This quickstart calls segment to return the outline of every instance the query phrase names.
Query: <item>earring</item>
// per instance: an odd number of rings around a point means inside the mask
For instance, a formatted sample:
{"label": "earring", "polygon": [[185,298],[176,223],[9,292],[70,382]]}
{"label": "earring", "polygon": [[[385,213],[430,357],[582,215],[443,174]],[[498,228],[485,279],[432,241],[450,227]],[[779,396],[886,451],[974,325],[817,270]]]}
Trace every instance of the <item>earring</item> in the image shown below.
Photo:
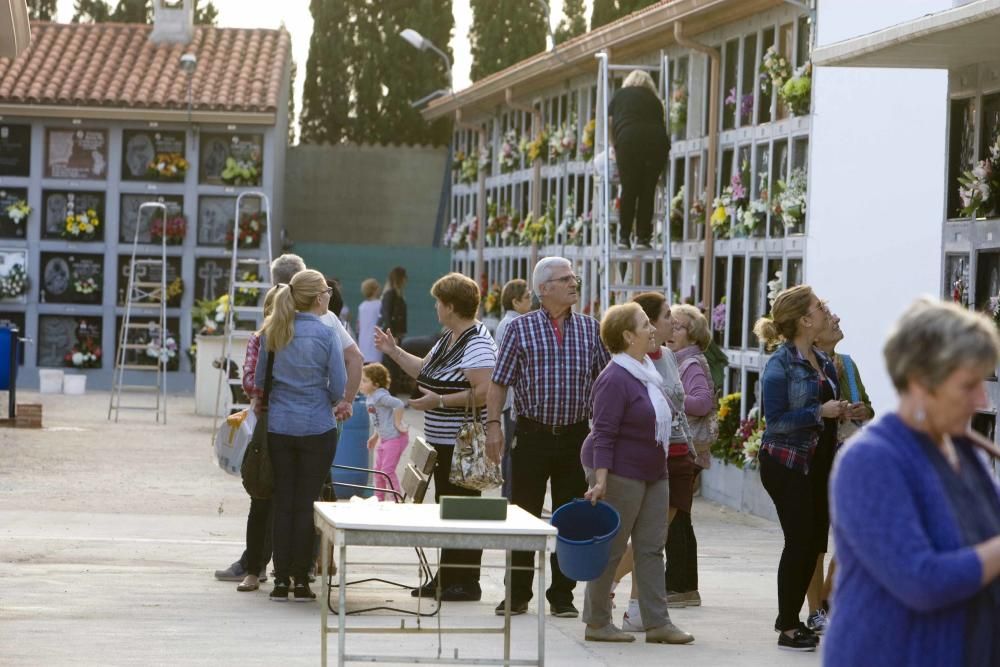
{"label": "earring", "polygon": [[926,412],[923,406],[918,406],[915,410],[914,414],[914,418],[917,423],[923,424],[926,420]]}

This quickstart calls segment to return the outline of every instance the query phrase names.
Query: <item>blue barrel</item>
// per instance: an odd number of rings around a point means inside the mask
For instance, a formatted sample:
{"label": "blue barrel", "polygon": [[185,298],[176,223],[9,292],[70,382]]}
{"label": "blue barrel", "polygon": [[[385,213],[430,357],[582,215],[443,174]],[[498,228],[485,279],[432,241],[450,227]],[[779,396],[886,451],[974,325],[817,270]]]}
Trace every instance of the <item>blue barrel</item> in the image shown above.
{"label": "blue barrel", "polygon": [[16,386],[16,380],[19,356],[18,344],[18,329],[0,327],[0,391],[9,391]]}
{"label": "blue barrel", "polygon": [[[369,419],[364,396],[359,394],[353,403],[353,416],[343,424],[333,464],[365,468],[369,468],[369,452],[367,445],[369,434]],[[369,473],[334,468],[331,472],[334,481],[351,484],[369,485]],[[357,495],[365,498],[371,495],[371,491],[341,486],[333,486],[338,499]]]}
{"label": "blue barrel", "polygon": [[611,542],[620,528],[620,516],[612,506],[602,500],[593,506],[590,501],[579,499],[570,502],[558,508],[551,517],[551,524],[558,529],[556,550],[560,571],[569,578],[578,581],[590,581],[598,578],[607,567],[610,555]]}

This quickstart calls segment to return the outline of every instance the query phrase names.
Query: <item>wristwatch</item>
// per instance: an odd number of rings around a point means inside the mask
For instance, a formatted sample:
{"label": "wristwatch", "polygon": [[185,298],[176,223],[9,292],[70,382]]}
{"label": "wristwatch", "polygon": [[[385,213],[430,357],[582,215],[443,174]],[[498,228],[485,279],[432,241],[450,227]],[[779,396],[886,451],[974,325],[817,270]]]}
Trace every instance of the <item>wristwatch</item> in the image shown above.
{"label": "wristwatch", "polygon": [[444,402],[444,398],[443,395],[438,394],[439,402],[438,404],[440,409],[444,409],[446,407]]}

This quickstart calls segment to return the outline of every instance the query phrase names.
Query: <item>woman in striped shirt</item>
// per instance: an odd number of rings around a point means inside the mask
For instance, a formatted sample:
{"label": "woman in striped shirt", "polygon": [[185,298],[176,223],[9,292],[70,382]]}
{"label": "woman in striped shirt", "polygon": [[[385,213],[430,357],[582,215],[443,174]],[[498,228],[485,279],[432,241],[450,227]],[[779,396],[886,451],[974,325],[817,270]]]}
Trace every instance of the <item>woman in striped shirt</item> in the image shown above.
{"label": "woman in striped shirt", "polygon": [[[406,352],[397,346],[390,330],[376,329],[375,342],[379,350],[394,361],[409,375],[415,378],[423,395],[409,402],[411,408],[425,411],[424,437],[436,450],[438,455],[434,473],[435,501],[444,495],[480,496],[479,492],[452,485],[449,476],[456,437],[470,409],[475,419],[483,421],[486,393],[497,356],[496,346],[487,328],[476,319],[480,298],[479,287],[474,281],[458,273],[451,273],[438,280],[432,287],[437,318],[446,331],[423,360]],[[442,601],[478,601],[481,597],[479,566],[483,551],[444,549],[441,558],[442,565],[460,565],[473,567],[444,568],[426,585],[413,591],[414,596],[435,597],[440,580]]]}

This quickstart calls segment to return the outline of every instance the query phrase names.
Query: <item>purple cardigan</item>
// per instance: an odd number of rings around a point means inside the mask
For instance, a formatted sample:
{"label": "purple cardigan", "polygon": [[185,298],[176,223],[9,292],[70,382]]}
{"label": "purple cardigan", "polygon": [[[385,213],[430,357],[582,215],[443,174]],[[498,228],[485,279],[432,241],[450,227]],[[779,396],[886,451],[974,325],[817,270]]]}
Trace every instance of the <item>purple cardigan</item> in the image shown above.
{"label": "purple cardigan", "polygon": [[594,469],[605,468],[615,475],[648,482],[667,478],[666,457],[663,448],[655,442],[655,412],[644,384],[619,365],[610,362],[595,381],[592,392],[593,414],[592,429],[581,450],[581,461],[584,467]]}

